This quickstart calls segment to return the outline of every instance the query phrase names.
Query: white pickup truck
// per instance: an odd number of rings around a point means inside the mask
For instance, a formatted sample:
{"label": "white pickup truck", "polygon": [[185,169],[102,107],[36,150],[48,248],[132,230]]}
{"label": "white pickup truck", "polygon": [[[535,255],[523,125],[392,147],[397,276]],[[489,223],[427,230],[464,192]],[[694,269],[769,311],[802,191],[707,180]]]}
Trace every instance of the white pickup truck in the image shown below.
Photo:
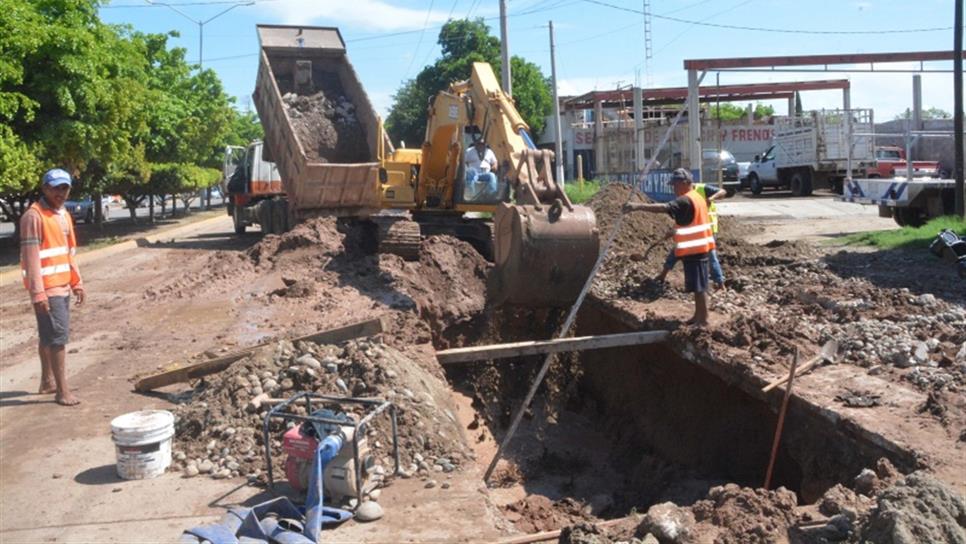
{"label": "white pickup truck", "polygon": [[[841,193],[842,183],[848,174],[849,144],[849,131],[846,112],[842,110],[822,110],[807,113],[799,117],[781,117],[776,120],[772,144],[764,153],[756,156],[749,168],[748,184],[753,194],[760,194],[765,187],[789,188],[794,196],[809,196],[814,189],[829,188]],[[872,138],[852,137],[851,152],[851,166],[853,178],[862,175],[868,167],[873,166],[875,162]],[[851,133],[872,133],[872,111],[867,109],[852,109]]]}

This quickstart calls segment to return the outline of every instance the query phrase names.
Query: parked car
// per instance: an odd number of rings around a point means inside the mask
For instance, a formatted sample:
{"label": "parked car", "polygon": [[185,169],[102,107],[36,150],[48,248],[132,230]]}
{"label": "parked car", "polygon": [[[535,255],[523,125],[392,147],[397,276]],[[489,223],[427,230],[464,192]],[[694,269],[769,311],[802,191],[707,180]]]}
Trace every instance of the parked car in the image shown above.
{"label": "parked car", "polygon": [[[733,155],[727,150],[708,149],[704,149],[702,155],[702,159],[701,182],[720,184],[721,188],[727,189],[729,195],[740,189],[739,172],[739,167],[737,162]],[[718,175],[719,169],[721,174],[720,181]]]}
{"label": "parked car", "polygon": [[746,188],[749,186],[748,179],[748,175],[750,170],[751,162],[747,161],[748,162],[738,162],[739,173],[740,189]]}
{"label": "parked car", "polygon": [[[85,223],[92,223],[95,215],[94,202],[89,196],[81,200],[69,200],[65,202],[65,208],[71,215],[75,222],[82,221]],[[109,217],[110,208],[112,204],[111,197],[102,197],[102,213],[105,218]]]}

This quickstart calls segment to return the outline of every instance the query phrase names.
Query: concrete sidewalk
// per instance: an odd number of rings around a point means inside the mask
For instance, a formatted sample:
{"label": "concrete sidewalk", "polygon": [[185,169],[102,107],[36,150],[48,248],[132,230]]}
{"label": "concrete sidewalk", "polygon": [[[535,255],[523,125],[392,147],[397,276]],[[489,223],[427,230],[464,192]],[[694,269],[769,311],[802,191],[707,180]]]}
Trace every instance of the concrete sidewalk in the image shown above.
{"label": "concrete sidewalk", "polygon": [[865,206],[860,204],[837,201],[833,196],[820,196],[822,197],[788,198],[751,198],[729,199],[717,203],[719,214],[723,216],[733,216],[752,219],[810,219],[852,217],[859,216],[878,217],[878,209],[874,206]]}

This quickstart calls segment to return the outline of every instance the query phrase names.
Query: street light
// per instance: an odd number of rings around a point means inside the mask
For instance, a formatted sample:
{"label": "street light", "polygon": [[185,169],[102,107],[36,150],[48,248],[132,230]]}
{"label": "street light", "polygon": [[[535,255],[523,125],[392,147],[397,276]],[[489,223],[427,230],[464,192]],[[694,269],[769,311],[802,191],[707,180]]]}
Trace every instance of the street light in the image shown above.
{"label": "street light", "polygon": [[255,4],[255,0],[233,4],[224,10],[205,20],[197,20],[182,11],[173,5],[164,2],[160,2],[153,0],[145,0],[148,4],[168,7],[183,17],[199,26],[199,71],[203,66],[203,29],[206,24],[237,7],[244,6],[249,6]]}
{"label": "street light", "polygon": [[[166,3],[153,0],[144,0],[151,5],[155,5],[164,6],[174,11],[183,17],[199,26],[199,74],[203,68],[203,35],[204,25],[223,15],[237,7],[244,6],[249,6],[255,4],[255,0],[233,4],[227,8],[207,19],[203,20],[197,20],[182,11],[173,5]],[[211,209],[211,188],[206,189],[205,207],[206,211]]]}

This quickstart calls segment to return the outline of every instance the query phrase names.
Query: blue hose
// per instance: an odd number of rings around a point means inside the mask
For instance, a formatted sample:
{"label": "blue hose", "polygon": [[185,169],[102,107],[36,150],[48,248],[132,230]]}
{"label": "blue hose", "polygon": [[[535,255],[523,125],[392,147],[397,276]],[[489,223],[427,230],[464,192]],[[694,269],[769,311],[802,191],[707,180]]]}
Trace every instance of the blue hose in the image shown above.
{"label": "blue hose", "polygon": [[321,530],[323,510],[323,476],[325,467],[339,452],[344,444],[342,435],[331,434],[320,442],[317,448],[309,483],[308,493],[305,506],[306,510],[306,520],[304,534],[314,542],[318,542],[319,534]]}

